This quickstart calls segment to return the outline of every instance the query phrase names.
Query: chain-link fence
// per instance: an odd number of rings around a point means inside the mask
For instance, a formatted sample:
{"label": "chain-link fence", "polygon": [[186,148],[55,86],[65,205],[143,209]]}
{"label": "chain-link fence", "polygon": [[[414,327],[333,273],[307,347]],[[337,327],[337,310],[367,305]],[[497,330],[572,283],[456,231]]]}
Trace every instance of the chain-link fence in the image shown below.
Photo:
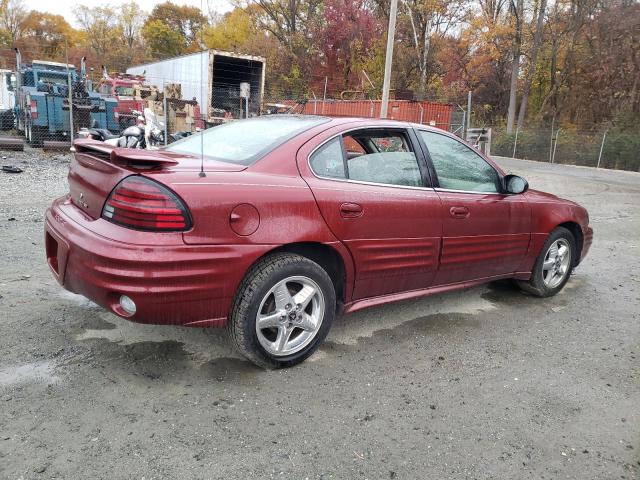
{"label": "chain-link fence", "polygon": [[579,126],[562,124],[539,127],[528,127],[507,135],[505,127],[492,127],[491,154],[531,160],[604,168],[640,171],[640,131],[636,125],[591,125]]}
{"label": "chain-link fence", "polygon": [[[0,50],[0,99],[0,147],[12,148],[20,141],[35,147],[62,146],[94,129],[100,132],[97,138],[112,141],[127,132],[137,132],[145,146],[163,146],[202,129],[243,118],[265,115],[292,114],[378,118],[381,110],[380,93],[364,72],[361,85],[346,88],[342,79],[315,76],[295,81],[267,81],[265,58],[211,50],[130,68],[125,72],[115,72],[86,65],[83,58],[73,64],[40,60],[27,51],[17,53],[9,49]],[[491,153],[524,159],[639,171],[640,141],[637,127],[631,125],[569,126],[554,121],[551,125],[533,126],[507,134],[502,126],[491,127]],[[412,100],[410,92],[393,92],[388,108],[389,119],[430,125],[466,137],[466,108],[435,99],[419,101]]]}
{"label": "chain-link fence", "polygon": [[[381,108],[380,95],[369,79],[359,87],[344,87],[344,80],[318,76],[292,82],[277,82],[271,85],[267,81],[265,58],[228,52],[204,51],[167,60],[128,68],[126,72],[112,72],[107,68],[85,65],[84,58],[73,62],[56,62],[38,59],[35,51],[0,49],[0,92],[0,145],[19,139],[34,147],[46,147],[60,143],[67,146],[74,137],[91,135],[90,130],[99,130],[99,139],[108,140],[133,131],[144,132],[149,143],[149,129],[154,131],[154,145],[161,146],[189,135],[199,130],[238,119],[262,115],[291,114],[322,115],[332,117],[379,117]],[[466,114],[460,106],[438,101],[414,101],[407,95],[392,92],[387,118],[430,125],[462,135]]]}

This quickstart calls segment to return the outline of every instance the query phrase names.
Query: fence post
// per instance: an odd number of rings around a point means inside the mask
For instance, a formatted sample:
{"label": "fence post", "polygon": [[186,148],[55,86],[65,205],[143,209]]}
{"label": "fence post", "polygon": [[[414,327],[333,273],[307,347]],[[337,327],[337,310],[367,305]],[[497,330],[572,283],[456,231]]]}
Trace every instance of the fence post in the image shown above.
{"label": "fence post", "polygon": [[559,133],[561,130],[561,128],[557,128],[559,129],[556,132],[556,136],[553,152],[551,163],[554,163],[555,161],[555,157],[557,146],[558,141]]}
{"label": "fence post", "polygon": [[516,158],[516,153],[517,145],[519,130],[519,125],[516,129],[515,136],[514,145],[513,149],[512,158]]}
{"label": "fence post", "polygon": [[468,135],[468,131],[470,127],[471,116],[472,96],[472,91],[469,91],[468,94],[467,104],[466,125],[466,132]]}
{"label": "fence post", "polygon": [[322,112],[323,116],[325,112],[325,104],[327,92],[327,86],[328,78],[329,77],[325,76],[324,88],[323,99]]}
{"label": "fence post", "polygon": [[598,158],[597,164],[596,168],[600,168],[602,153],[603,153],[603,149],[605,142],[607,134],[607,130],[605,130],[602,140]]}
{"label": "fence post", "polygon": [[552,161],[553,141],[554,128],[555,120],[555,114],[552,118],[551,130],[550,141],[549,160],[550,164]]}
{"label": "fence post", "polygon": [[73,89],[71,77],[71,73],[69,69],[69,64],[68,49],[67,40],[65,36],[65,55],[66,65],[67,81],[68,91],[69,113],[69,125],[70,137],[70,141],[72,144],[74,140],[74,136],[73,115]]}
{"label": "fence post", "polygon": [[168,107],[168,100],[166,95],[163,95],[163,107],[165,119],[164,124],[164,145],[167,146],[168,142],[168,122],[169,118]]}

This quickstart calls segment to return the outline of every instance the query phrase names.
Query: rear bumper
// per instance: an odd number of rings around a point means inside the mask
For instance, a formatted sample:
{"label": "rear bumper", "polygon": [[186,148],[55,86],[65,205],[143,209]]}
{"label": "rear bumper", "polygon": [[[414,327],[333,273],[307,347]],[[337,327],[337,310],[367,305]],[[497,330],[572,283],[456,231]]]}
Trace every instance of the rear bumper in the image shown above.
{"label": "rear bumper", "polygon": [[[66,289],[84,296],[120,316],[136,322],[210,327],[225,325],[234,294],[245,272],[254,261],[273,247],[269,245],[185,245],[180,234],[143,234],[122,228],[100,219],[94,220],[87,217],[64,197],[55,201],[46,213],[45,238],[47,261],[58,282]],[[136,313],[130,316],[119,306],[120,295],[129,296],[136,303]],[[117,232],[118,240],[101,235],[105,231]],[[128,234],[136,243],[125,242]]]}

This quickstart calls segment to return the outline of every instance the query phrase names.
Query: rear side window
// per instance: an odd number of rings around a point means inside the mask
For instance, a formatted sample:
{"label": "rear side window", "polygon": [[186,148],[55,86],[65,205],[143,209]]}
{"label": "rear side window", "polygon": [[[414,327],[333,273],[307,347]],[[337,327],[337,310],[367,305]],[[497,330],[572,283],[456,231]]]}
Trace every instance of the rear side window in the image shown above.
{"label": "rear side window", "polygon": [[336,137],[319,148],[312,156],[310,161],[312,170],[319,176],[342,179],[346,179],[345,167],[344,162],[341,142],[339,137]]}
{"label": "rear side window", "polygon": [[344,179],[381,184],[404,186],[423,186],[422,178],[416,155],[404,131],[381,129],[364,129],[349,133],[331,140],[318,149],[310,158],[310,165],[315,174],[321,177]]}
{"label": "rear side window", "polygon": [[326,117],[276,115],[235,121],[218,126],[210,128],[203,132],[189,136],[168,146],[165,150],[181,153],[196,155],[202,155],[220,161],[244,165],[249,165],[280,145],[299,134],[313,127],[329,121]]}

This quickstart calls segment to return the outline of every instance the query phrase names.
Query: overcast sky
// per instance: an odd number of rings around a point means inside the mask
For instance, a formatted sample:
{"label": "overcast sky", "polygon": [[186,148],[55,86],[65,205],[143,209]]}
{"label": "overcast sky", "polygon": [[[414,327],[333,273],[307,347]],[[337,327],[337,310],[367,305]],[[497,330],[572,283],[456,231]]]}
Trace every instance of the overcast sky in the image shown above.
{"label": "overcast sky", "polygon": [[[78,4],[89,4],[84,0],[25,0],[25,6],[29,9],[48,12],[64,16],[67,21],[73,25],[76,25],[73,7]],[[208,0],[211,7],[216,9],[219,13],[223,13],[232,9],[232,7],[229,0]],[[155,4],[162,3],[163,0],[136,0],[136,3],[143,9],[147,11],[151,11]],[[200,8],[201,3],[200,0],[171,0],[178,5],[191,5]],[[131,0],[101,0],[96,4],[101,5],[109,4],[116,7],[124,3],[128,3]],[[205,16],[207,13],[207,0],[202,0]]]}

